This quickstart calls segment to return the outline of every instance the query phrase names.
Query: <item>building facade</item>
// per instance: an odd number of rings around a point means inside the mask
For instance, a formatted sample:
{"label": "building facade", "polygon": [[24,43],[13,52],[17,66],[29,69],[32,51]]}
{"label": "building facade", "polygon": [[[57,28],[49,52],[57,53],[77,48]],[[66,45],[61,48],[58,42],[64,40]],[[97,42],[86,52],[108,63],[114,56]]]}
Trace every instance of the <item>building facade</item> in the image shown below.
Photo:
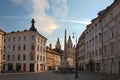
{"label": "building facade", "polygon": [[[120,73],[120,0],[114,0],[114,2],[109,6],[105,9],[101,11],[98,13],[98,17],[92,20],[91,23],[92,24],[87,25],[87,29],[84,31],[85,37],[85,64],[84,69],[87,71],[96,71],[112,73]],[[82,41],[81,39],[79,43],[78,41],[78,46]],[[81,59],[80,61],[82,61]],[[80,50],[80,47],[79,48]]]}
{"label": "building facade", "polygon": [[69,66],[74,67],[74,63],[75,55],[74,56],[75,52],[75,45],[74,47],[71,39],[71,37],[70,35],[66,44],[66,50],[67,56],[67,60],[69,64]]}
{"label": "building facade", "polygon": [[85,70],[90,71],[102,71],[102,61],[101,46],[101,30],[99,22],[99,17],[96,18],[91,21],[92,23],[87,26],[87,28],[84,33],[85,33]]}
{"label": "building facade", "polygon": [[52,50],[52,45],[51,43],[49,48],[47,45],[46,52],[46,70],[54,70],[54,71],[58,70],[58,69],[61,65],[61,53],[57,52],[53,49]]}
{"label": "building facade", "polygon": [[85,64],[85,34],[83,32],[78,41],[77,47],[78,45],[77,49],[78,59],[78,65],[80,70],[84,70]]}
{"label": "building facade", "polygon": [[3,71],[4,67],[4,33],[1,29],[0,31],[0,73]]}
{"label": "building facade", "polygon": [[102,33],[103,39],[102,38],[103,46],[102,44],[103,49],[102,47],[103,51],[103,70],[104,72],[113,73],[120,73],[120,0],[114,0],[113,4],[108,7],[104,10],[103,11],[101,15],[100,13],[101,18],[100,16],[100,23],[102,28],[102,32],[103,34]]}
{"label": "building facade", "polygon": [[43,36],[37,32],[37,30],[34,25],[35,22],[33,18],[31,22],[32,24],[32,25],[29,30],[20,31],[8,33],[5,36],[5,62],[6,60],[5,69],[7,71],[23,71],[27,72],[25,71],[36,72],[41,72],[45,70],[46,60],[46,41],[47,39]]}

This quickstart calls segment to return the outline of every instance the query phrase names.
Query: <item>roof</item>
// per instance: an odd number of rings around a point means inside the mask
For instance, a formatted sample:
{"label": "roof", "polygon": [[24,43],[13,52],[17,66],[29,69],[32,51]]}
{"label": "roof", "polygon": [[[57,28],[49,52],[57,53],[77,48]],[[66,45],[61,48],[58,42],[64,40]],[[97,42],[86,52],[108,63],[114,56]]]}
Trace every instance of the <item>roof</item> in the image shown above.
{"label": "roof", "polygon": [[57,49],[50,49],[47,45],[46,51],[54,54],[62,56],[62,52],[63,54],[62,50],[60,51],[55,50]]}

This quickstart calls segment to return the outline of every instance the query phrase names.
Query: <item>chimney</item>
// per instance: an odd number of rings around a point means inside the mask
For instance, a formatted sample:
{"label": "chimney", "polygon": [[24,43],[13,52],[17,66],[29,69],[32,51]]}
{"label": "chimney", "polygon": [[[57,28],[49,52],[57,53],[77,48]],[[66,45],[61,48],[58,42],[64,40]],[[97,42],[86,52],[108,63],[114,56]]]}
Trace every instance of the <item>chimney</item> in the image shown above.
{"label": "chimney", "polygon": [[50,49],[52,49],[52,44],[49,44]]}

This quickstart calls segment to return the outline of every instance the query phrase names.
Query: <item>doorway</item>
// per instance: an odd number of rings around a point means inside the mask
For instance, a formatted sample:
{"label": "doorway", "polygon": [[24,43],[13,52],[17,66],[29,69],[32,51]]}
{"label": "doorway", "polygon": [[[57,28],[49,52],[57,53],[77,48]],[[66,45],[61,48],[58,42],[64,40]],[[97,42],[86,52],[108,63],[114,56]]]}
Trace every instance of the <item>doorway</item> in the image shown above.
{"label": "doorway", "polygon": [[30,63],[30,69],[29,67],[30,71],[29,69],[30,72],[34,72],[34,64],[32,63]]}
{"label": "doorway", "polygon": [[8,63],[8,71],[13,71],[13,64],[12,63]]}

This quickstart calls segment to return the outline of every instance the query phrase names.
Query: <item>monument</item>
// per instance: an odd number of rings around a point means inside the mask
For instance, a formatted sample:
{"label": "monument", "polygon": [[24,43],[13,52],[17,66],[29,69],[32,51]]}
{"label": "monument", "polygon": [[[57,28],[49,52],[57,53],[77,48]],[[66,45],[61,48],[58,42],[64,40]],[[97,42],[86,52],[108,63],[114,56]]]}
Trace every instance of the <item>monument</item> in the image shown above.
{"label": "monument", "polygon": [[67,44],[66,39],[67,41],[66,37],[67,38],[66,30],[65,28],[64,41],[64,51],[61,63],[61,67],[58,69],[62,72],[70,72],[72,70],[72,66],[71,68],[68,61],[67,62],[68,54],[66,48],[67,50]]}

